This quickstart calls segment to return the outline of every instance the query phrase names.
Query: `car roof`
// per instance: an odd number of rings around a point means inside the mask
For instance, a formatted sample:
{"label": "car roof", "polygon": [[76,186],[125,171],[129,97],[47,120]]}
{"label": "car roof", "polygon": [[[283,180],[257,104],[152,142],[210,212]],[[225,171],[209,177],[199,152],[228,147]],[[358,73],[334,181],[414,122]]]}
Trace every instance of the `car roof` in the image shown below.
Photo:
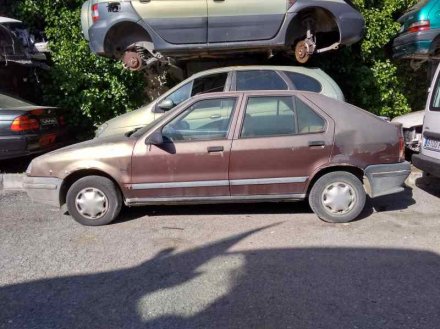
{"label": "car roof", "polygon": [[311,72],[315,72],[318,74],[324,71],[319,68],[309,68],[298,66],[284,66],[280,65],[276,66],[268,65],[251,65],[247,66],[231,66],[219,68],[205,70],[194,74],[191,78],[202,76],[209,74],[228,72],[234,71],[263,70],[288,71],[306,74],[310,74]]}

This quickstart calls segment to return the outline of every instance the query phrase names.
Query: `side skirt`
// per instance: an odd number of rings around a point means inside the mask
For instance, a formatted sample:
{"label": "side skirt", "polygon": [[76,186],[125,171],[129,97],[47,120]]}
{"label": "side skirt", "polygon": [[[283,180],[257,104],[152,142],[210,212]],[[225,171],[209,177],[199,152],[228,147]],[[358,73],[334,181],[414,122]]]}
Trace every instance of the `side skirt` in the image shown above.
{"label": "side skirt", "polygon": [[206,197],[193,197],[159,198],[140,198],[126,199],[124,203],[128,206],[162,205],[183,205],[206,204],[238,203],[270,202],[284,202],[301,201],[307,198],[305,194],[289,194],[287,195],[266,195],[244,196],[228,196]]}

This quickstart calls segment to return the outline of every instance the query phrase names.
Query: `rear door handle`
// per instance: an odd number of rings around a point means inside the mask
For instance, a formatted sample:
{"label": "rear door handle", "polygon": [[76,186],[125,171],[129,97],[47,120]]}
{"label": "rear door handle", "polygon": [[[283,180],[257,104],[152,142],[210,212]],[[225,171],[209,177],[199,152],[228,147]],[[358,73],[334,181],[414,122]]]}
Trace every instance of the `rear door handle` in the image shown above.
{"label": "rear door handle", "polygon": [[222,151],[224,151],[224,147],[222,146],[211,146],[213,147],[208,147],[208,153],[224,152]]}
{"label": "rear door handle", "polygon": [[321,147],[326,145],[325,141],[313,141],[309,142],[309,147]]}

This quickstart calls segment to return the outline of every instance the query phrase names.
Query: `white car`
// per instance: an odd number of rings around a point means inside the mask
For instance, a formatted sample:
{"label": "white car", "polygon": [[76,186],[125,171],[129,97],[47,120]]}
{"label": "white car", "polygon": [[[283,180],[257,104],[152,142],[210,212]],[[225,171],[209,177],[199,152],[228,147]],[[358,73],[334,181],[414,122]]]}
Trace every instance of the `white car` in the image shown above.
{"label": "white car", "polygon": [[422,138],[421,153],[413,156],[413,164],[425,173],[433,176],[440,177],[440,66],[438,66],[430,90],[425,111],[425,115],[423,129]]}
{"label": "white car", "polygon": [[422,140],[423,120],[424,122],[425,111],[416,111],[418,112],[413,112],[405,115],[394,118],[392,121],[393,122],[402,124],[404,135],[405,140],[406,148],[413,152],[419,153],[421,145]]}

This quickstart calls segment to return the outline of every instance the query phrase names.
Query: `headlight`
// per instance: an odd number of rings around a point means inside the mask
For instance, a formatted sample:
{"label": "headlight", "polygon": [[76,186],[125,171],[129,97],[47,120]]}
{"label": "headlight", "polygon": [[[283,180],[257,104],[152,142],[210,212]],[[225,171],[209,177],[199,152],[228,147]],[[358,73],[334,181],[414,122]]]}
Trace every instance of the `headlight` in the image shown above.
{"label": "headlight", "polygon": [[95,132],[95,138],[97,138],[101,135],[102,135],[105,130],[107,129],[108,125],[109,124],[105,123],[98,127],[98,128]]}

